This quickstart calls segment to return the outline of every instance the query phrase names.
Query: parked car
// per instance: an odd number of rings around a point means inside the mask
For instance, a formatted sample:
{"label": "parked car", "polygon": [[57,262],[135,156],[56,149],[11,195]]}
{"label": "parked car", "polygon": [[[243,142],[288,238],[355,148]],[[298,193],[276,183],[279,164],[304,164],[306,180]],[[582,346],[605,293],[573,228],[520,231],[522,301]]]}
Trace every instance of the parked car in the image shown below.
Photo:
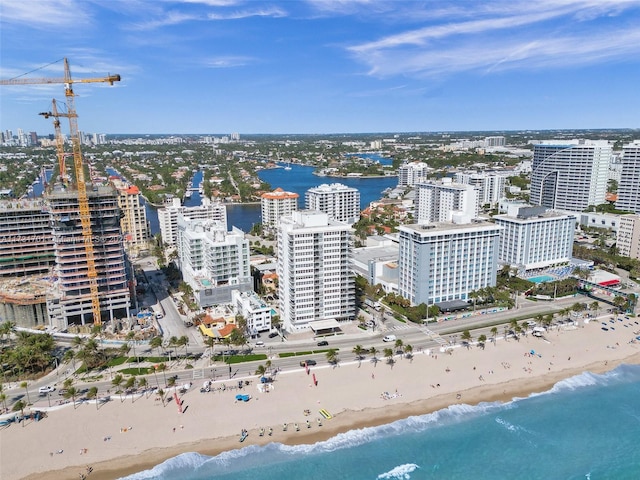
{"label": "parked car", "polygon": [[258,347],[260,346],[264,346],[264,341],[263,341],[259,340],[261,341],[257,341],[255,345]]}
{"label": "parked car", "polygon": [[325,340],[319,342],[318,341],[317,346],[328,346],[329,344],[329,342]]}
{"label": "parked car", "polygon": [[268,336],[269,338],[273,338],[278,336],[278,333],[276,332],[270,332]]}
{"label": "parked car", "polygon": [[317,362],[315,360],[309,359],[308,360],[300,362],[300,366],[304,367],[307,366],[312,366],[316,365]]}

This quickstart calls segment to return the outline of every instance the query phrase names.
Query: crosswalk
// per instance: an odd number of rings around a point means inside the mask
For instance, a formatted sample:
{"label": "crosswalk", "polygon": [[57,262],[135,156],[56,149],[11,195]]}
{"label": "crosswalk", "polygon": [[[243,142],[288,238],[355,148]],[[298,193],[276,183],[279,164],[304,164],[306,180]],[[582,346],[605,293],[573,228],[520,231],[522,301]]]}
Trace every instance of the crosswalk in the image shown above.
{"label": "crosswalk", "polygon": [[428,327],[412,324],[398,324],[394,325],[387,326],[386,331],[400,331],[412,329],[417,329],[422,332],[431,339],[435,341],[439,346],[447,346],[450,344],[437,333],[427,328]]}

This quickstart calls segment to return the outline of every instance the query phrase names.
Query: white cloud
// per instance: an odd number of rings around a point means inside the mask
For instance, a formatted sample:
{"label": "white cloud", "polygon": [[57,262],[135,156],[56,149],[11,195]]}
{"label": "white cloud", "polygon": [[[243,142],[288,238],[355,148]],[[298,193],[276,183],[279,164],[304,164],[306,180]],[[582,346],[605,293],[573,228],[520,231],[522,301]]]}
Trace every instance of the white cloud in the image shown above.
{"label": "white cloud", "polygon": [[[584,65],[640,53],[639,31],[614,18],[626,8],[640,6],[640,0],[570,0],[562,1],[542,0],[532,4],[493,2],[483,3],[473,20],[462,20],[457,16],[452,17],[451,22],[444,22],[383,37],[375,40],[346,48],[359,61],[369,67],[369,74],[383,76],[410,74],[418,76],[438,75],[469,70],[489,72],[519,67],[540,68],[547,66]],[[621,19],[628,20],[623,14]],[[514,4],[523,8],[515,8]]]}
{"label": "white cloud", "polygon": [[252,10],[241,10],[225,13],[211,13],[207,15],[207,18],[211,20],[234,20],[252,17],[286,17],[287,13],[282,9],[275,7]]}
{"label": "white cloud", "polygon": [[225,56],[211,57],[204,60],[203,65],[210,68],[228,68],[239,67],[247,65],[254,62],[256,60],[250,57],[240,56],[235,56],[229,55]]}
{"label": "white cloud", "polygon": [[2,0],[0,23],[9,24],[26,25],[30,27],[45,29],[57,27],[76,27],[79,25],[85,25],[92,21],[91,15],[86,11],[82,2],[74,0],[58,0],[36,1],[14,0]]}

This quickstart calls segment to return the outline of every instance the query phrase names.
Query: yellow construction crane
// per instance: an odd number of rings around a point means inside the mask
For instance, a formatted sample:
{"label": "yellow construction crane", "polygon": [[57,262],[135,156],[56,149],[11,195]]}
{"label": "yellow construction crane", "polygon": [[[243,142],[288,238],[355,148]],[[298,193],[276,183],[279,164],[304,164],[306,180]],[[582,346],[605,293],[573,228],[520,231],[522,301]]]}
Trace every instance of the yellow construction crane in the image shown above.
{"label": "yellow construction crane", "polygon": [[61,131],[59,118],[65,115],[58,112],[56,100],[52,99],[52,110],[49,112],[41,112],[40,114],[45,118],[54,117],[53,121],[55,133],[56,147],[59,166],[59,170],[60,180],[62,184],[66,184],[66,168],[65,163],[64,140]]}
{"label": "yellow construction crane", "polygon": [[[98,78],[88,78],[76,80],[72,79],[67,58],[64,58],[64,78],[17,78],[5,80],[0,80],[0,85],[61,84],[65,84],[65,93],[67,108],[67,114],[57,114],[57,116],[64,116],[69,118],[70,132],[74,163],[75,177],[78,194],[79,210],[82,232],[86,255],[94,324],[101,325],[101,314],[93,245],[90,210],[88,200],[81,147],[81,141],[79,133],[73,88],[73,83],[94,83],[105,82],[111,85],[121,80],[120,75],[110,75]],[[61,155],[60,145],[58,147],[59,163]]]}

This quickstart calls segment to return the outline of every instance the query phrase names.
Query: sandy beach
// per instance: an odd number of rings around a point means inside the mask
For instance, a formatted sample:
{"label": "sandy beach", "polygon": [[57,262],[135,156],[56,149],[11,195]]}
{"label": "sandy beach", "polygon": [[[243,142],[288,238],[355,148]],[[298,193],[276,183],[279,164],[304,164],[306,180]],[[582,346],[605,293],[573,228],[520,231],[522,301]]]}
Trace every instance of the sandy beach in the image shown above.
{"label": "sandy beach", "polygon": [[[312,368],[308,375],[303,368],[279,372],[268,394],[258,391],[257,376],[241,392],[229,389],[200,394],[198,383],[181,397],[183,414],[173,400],[164,406],[154,395],[120,399],[118,394],[97,409],[95,402],[51,409],[45,419],[14,424],[0,431],[0,476],[3,480],[26,479],[78,479],[80,473],[93,480],[112,479],[149,468],[181,453],[194,451],[209,455],[249,445],[276,442],[288,444],[314,443],[353,429],[384,424],[401,418],[429,413],[457,403],[475,404],[485,401],[505,401],[547,390],[560,380],[588,371],[601,374],[623,363],[640,364],[640,342],[632,342],[640,328],[632,319],[615,323],[615,330],[603,331],[601,321],[608,321],[608,316],[586,324],[547,332],[544,339],[531,336],[488,343],[485,349],[457,347],[449,353],[434,350],[414,352],[414,359],[396,357],[392,368],[382,357],[376,365],[367,357],[361,362],[355,361],[352,353],[344,351],[338,367],[320,365]],[[236,393],[249,393],[252,397],[249,402],[236,402]],[[249,430],[247,441],[239,444],[239,435],[242,428]],[[322,408],[334,417],[325,420],[319,413]],[[225,382],[219,381],[212,385],[217,390]]]}

